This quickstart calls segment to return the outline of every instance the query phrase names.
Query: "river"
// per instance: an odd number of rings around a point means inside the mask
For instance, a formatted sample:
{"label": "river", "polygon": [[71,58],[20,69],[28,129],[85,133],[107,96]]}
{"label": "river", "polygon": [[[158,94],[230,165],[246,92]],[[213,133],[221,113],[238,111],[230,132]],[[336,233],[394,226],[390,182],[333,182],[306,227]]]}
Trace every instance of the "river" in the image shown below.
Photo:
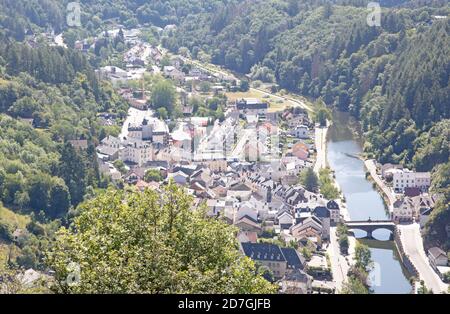
{"label": "river", "polygon": [[[382,198],[370,181],[366,180],[364,163],[356,157],[362,150],[361,142],[352,130],[357,126],[346,113],[336,112],[333,115],[333,123],[328,132],[327,157],[329,165],[335,172],[336,179],[345,197],[349,214],[352,220],[383,219],[389,218]],[[389,240],[390,232],[386,230],[378,230],[373,233],[374,238],[383,241],[360,240],[370,246],[374,267],[371,274],[372,282],[371,286],[374,293],[410,293],[411,287],[406,270],[402,266],[393,242]],[[355,231],[355,236],[360,239],[366,235],[364,231]]]}

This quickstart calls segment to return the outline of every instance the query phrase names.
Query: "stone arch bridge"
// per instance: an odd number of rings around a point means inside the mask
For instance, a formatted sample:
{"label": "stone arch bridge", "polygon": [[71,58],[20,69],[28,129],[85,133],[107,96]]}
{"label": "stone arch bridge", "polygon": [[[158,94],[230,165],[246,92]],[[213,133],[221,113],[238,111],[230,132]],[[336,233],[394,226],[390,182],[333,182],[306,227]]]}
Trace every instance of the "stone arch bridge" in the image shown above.
{"label": "stone arch bridge", "polygon": [[372,233],[376,230],[381,229],[385,229],[390,230],[393,234],[395,231],[396,227],[395,223],[391,220],[374,220],[368,219],[370,220],[360,221],[345,221],[344,223],[350,231],[350,229],[356,229],[365,231],[367,234],[367,238],[373,239],[373,237]]}

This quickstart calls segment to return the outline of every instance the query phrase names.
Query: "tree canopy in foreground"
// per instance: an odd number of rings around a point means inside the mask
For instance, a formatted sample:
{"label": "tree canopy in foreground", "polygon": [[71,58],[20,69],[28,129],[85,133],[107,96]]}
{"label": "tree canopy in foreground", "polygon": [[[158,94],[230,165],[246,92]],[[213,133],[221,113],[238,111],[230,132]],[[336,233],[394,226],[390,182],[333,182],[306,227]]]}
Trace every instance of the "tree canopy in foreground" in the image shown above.
{"label": "tree canopy in foreground", "polygon": [[61,293],[275,293],[275,287],[256,273],[255,266],[252,261],[239,253],[235,229],[221,221],[206,217],[204,209],[191,209],[192,199],[180,188],[173,184],[169,184],[161,194],[148,189],[142,193],[110,190],[99,196],[80,205],[81,212],[69,229],[62,228],[58,233],[55,246],[48,254],[47,263],[56,273],[54,291]]}

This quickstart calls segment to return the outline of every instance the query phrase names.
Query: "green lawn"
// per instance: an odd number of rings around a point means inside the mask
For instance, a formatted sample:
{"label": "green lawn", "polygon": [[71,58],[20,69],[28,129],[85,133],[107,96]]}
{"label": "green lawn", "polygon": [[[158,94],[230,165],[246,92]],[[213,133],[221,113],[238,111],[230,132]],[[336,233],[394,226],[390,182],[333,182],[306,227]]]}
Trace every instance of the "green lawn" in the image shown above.
{"label": "green lawn", "polygon": [[293,106],[293,104],[286,100],[273,97],[266,94],[258,90],[252,89],[246,92],[227,92],[226,95],[229,101],[233,102],[238,99],[247,98],[255,98],[262,101],[269,103],[269,112],[281,111],[289,106]]}

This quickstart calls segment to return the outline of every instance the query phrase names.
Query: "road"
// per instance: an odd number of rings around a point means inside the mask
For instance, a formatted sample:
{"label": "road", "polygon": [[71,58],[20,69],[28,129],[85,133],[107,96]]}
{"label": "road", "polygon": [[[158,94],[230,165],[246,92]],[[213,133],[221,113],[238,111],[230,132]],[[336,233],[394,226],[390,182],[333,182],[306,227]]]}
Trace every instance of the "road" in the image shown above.
{"label": "road", "polygon": [[298,106],[307,110],[311,112],[314,110],[304,102],[296,99],[282,96],[276,95],[262,89],[256,88],[251,87],[250,90],[252,90],[257,91],[273,98],[290,102],[294,107],[297,107]]}
{"label": "road", "polygon": [[[231,73],[221,69],[220,70],[215,67],[205,65],[195,60],[190,59],[182,56],[179,57],[185,62],[189,62],[203,70],[209,73],[219,74],[224,77],[234,78],[237,82],[238,80],[235,75]],[[307,110],[312,112],[314,110],[304,102],[293,98],[281,96],[274,94],[262,89],[256,88],[251,87],[250,90],[257,91],[273,98],[290,102],[294,107],[299,106]]]}
{"label": "road", "polygon": [[328,127],[316,127],[315,130],[315,142],[317,154],[316,159],[313,170],[318,174],[321,168],[326,168],[327,164],[326,157],[326,153],[327,137]]}
{"label": "road", "polygon": [[434,293],[447,292],[448,287],[440,278],[431,266],[424,250],[422,238],[420,232],[420,228],[419,224],[415,223],[414,224],[404,225],[398,225],[397,227],[400,232],[400,238],[405,252],[409,257],[413,264],[419,272],[420,279],[423,280],[427,288],[432,289]]}
{"label": "road", "polygon": [[351,266],[354,262],[353,256],[355,251],[356,241],[354,237],[350,236],[348,237],[349,241],[348,255],[345,256],[341,254],[338,241],[338,238],[336,234],[336,227],[330,227],[330,243],[327,248],[327,252],[330,258],[331,266],[333,277],[333,281],[335,284],[336,289],[336,293],[340,293],[342,289],[343,285],[347,280],[347,274]]}
{"label": "road", "polygon": [[396,199],[391,190],[383,181],[379,175],[377,174],[375,161],[372,159],[368,160],[364,161],[366,167],[370,173],[371,176],[378,186],[383,192],[387,197],[389,201],[389,209],[392,213],[392,207]]}

